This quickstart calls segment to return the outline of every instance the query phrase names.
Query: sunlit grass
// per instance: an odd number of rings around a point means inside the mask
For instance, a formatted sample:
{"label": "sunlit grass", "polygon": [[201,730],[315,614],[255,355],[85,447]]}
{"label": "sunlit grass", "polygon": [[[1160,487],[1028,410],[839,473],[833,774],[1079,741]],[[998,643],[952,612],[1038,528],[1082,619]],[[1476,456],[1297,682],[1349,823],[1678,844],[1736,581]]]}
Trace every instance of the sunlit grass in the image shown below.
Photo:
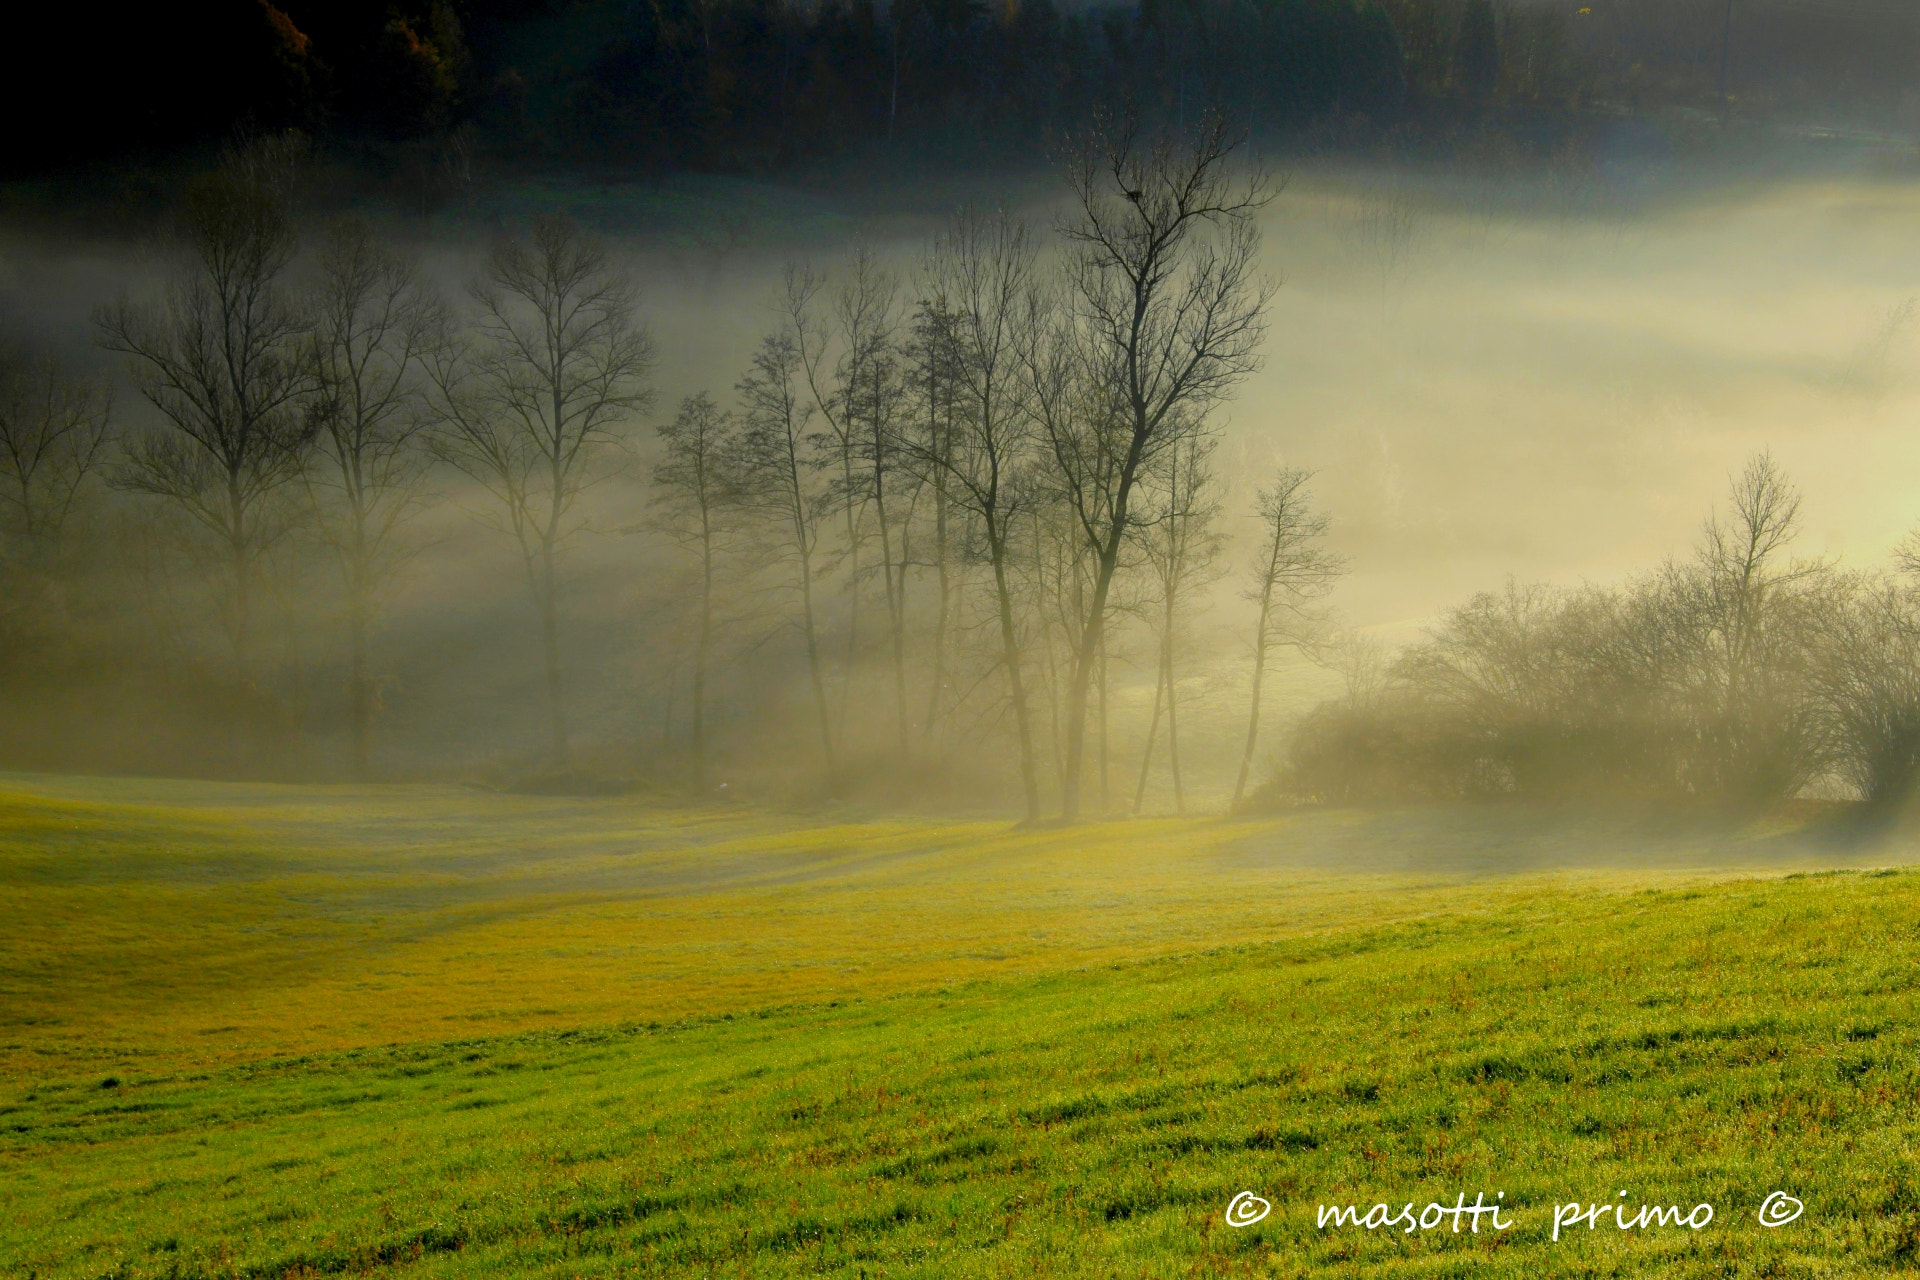
{"label": "sunlit grass", "polygon": [[[340,792],[14,778],[0,801],[0,992],[7,1076],[0,1084],[0,1273],[62,1278],[327,1274],[733,1276],[1880,1274],[1912,1269],[1920,1242],[1920,1068],[1913,1020],[1920,909],[1909,874],[1777,875],[1824,853],[1785,822],[1728,836],[1676,827],[1627,846],[1617,823],[1493,813],[1324,814],[1251,823],[1171,821],[1060,829],[667,808],[637,800],[546,801],[426,788]],[[1315,1232],[1315,1203],[1444,1200],[1484,1189],[1522,1207],[1520,1228],[1487,1238]],[[1716,1204],[1713,1229],[1544,1240],[1551,1201],[1611,1199],[1624,1188],[1638,1200]],[[1752,1211],[1775,1188],[1806,1199],[1801,1223],[1763,1232]],[[1241,1189],[1272,1199],[1273,1216],[1249,1230],[1226,1227],[1220,1213]]]}
{"label": "sunlit grass", "polygon": [[[902,990],[1258,940],[1290,931],[1459,909],[1493,910],[1510,887],[1462,889],[1459,876],[1356,876],[1284,862],[1253,862],[1235,852],[1286,841],[1289,821],[1167,820],[1026,831],[1000,823],[809,819],[769,812],[675,809],[633,800],[542,800],[435,789],[336,792],[71,782],[11,793],[0,808],[0,927],[0,1062],[8,1071],[177,1065],[512,1030],[648,1021]],[[1312,827],[1320,841],[1339,831],[1337,816]]]}

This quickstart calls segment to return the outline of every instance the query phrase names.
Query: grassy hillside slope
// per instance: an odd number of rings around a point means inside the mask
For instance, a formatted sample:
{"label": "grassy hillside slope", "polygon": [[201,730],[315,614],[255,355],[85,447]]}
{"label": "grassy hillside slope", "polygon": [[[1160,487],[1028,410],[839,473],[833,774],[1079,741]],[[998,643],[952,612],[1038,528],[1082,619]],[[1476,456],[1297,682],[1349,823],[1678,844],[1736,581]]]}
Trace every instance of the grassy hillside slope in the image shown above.
{"label": "grassy hillside slope", "polygon": [[[1920,1270],[1920,1033],[1913,1021],[1920,904],[1904,871],[1739,875],[1708,865],[1737,859],[1772,869],[1825,854],[1792,832],[1639,832],[1498,814],[1321,815],[1284,824],[1131,824],[1066,832],[684,812],[609,802],[10,780],[0,830],[0,971],[10,1047],[0,1093],[0,1274],[51,1277],[359,1274],[513,1276],[1859,1275]],[[1479,1191],[1512,1207],[1508,1232],[1316,1230],[1316,1205],[1469,1201]],[[1710,1226],[1550,1231],[1554,1203],[1714,1204]],[[1806,1201],[1799,1220],[1767,1230],[1754,1211],[1776,1189]],[[1271,1215],[1242,1229],[1222,1217],[1240,1190],[1271,1200]],[[199,1024],[252,1017],[253,1040]]]}

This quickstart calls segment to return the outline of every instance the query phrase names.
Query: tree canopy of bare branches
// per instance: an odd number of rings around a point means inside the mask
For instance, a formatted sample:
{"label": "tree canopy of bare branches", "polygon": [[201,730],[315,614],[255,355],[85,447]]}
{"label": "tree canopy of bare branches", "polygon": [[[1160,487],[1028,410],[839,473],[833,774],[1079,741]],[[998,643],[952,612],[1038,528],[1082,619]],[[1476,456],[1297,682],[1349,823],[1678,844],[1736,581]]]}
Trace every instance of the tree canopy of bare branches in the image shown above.
{"label": "tree canopy of bare branches", "polygon": [[311,426],[301,402],[311,386],[311,368],[301,347],[307,321],[282,278],[298,244],[286,207],[283,167],[274,155],[231,155],[219,171],[193,184],[178,237],[182,261],[158,301],[122,301],[96,313],[102,345],[127,357],[135,385],[161,416],[162,425],[131,440],[118,483],[169,500],[215,539],[226,563],[227,581],[221,611],[236,665],[244,672],[251,657],[252,587],[257,562],[290,528],[291,516],[278,491],[298,477]]}
{"label": "tree canopy of bare branches", "polygon": [[1067,167],[1073,207],[1060,229],[1070,248],[1067,270],[1070,315],[1030,361],[1047,410],[1041,416],[1057,467],[1057,479],[1088,544],[1094,562],[1090,598],[1078,631],[1067,711],[1062,817],[1071,822],[1079,813],[1087,698],[1106,620],[1108,594],[1130,526],[1130,504],[1142,474],[1185,437],[1207,430],[1209,415],[1258,364],[1267,307],[1276,285],[1258,273],[1259,215],[1274,191],[1262,174],[1237,175],[1231,161],[1239,138],[1217,114],[1189,133],[1144,134],[1132,119],[1110,121],[1084,138]]}
{"label": "tree canopy of bare branches", "polygon": [[56,360],[19,343],[0,344],[0,483],[0,510],[6,513],[0,532],[11,544],[8,557],[40,571],[57,552],[60,535],[86,484],[103,463],[111,425],[111,392],[97,381],[68,374]]}
{"label": "tree canopy of bare branches", "polygon": [[636,317],[637,287],[604,246],[567,219],[545,216],[535,219],[527,239],[503,241],[470,288],[476,341],[444,350],[433,371],[436,407],[444,429],[435,437],[440,456],[484,487],[494,500],[499,521],[516,540],[540,622],[554,765],[564,769],[570,760],[559,632],[563,550],[580,528],[578,506],[582,491],[605,474],[634,416],[651,402],[652,341]]}

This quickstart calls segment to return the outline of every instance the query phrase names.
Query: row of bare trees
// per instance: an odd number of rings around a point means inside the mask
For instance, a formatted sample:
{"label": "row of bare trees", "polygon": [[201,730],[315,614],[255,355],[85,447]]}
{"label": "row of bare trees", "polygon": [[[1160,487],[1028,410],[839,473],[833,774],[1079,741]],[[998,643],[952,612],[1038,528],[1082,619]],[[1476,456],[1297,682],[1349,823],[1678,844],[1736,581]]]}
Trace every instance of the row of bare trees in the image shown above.
{"label": "row of bare trees", "polygon": [[[513,535],[541,627],[554,757],[563,763],[568,752],[560,657],[561,550],[574,530],[574,507],[648,398],[649,341],[635,319],[635,287],[602,248],[559,220],[538,221],[527,239],[505,241],[493,251],[457,309],[430,287],[417,266],[381,243],[363,222],[343,221],[329,228],[299,279],[293,269],[302,246],[289,195],[300,157],[269,141],[231,155],[187,194],[173,271],[158,297],[103,306],[96,317],[102,345],[125,358],[131,381],[153,412],[144,428],[129,434],[107,474],[114,487],[154,497],[197,530],[234,672],[243,683],[263,680],[258,597],[276,551],[298,533],[325,547],[345,593],[350,723],[356,772],[366,775],[376,698],[369,639],[397,573],[422,546],[412,529],[436,462],[459,470],[491,496],[482,517]],[[14,465],[23,493],[50,487]],[[104,459],[93,433],[94,447],[69,477]]]}
{"label": "row of bare trees", "polygon": [[[907,276],[860,252],[836,288],[805,269],[787,273],[775,330],[763,337],[728,411],[706,392],[689,398],[660,434],[661,523],[699,558],[701,598],[692,666],[694,776],[704,778],[707,676],[720,562],[786,596],[802,641],[821,757],[831,773],[846,754],[839,736],[864,626],[881,637],[894,759],[911,760],[918,740],[965,708],[949,689],[956,673],[997,691],[974,703],[1010,720],[1025,813],[1039,818],[1048,773],[1064,819],[1080,815],[1090,730],[1099,736],[1098,775],[1107,791],[1108,630],[1116,614],[1154,615],[1156,694],[1141,787],[1163,716],[1176,802],[1184,804],[1179,752],[1176,664],[1185,596],[1210,582],[1222,538],[1212,461],[1215,412],[1256,363],[1272,283],[1259,277],[1257,214],[1271,192],[1260,176],[1235,178],[1226,165],[1232,139],[1217,121],[1196,137],[1145,141],[1125,131],[1100,138],[1067,174],[1074,201],[1054,256],[1032,228],[1003,213],[961,212]],[[1289,471],[1262,512],[1270,563],[1258,574],[1259,664],[1279,644],[1309,639],[1319,620],[1312,607],[1341,569],[1318,545],[1325,522],[1304,513],[1304,474]],[[828,565],[845,583],[844,655],[836,659],[822,639],[818,586]],[[1247,758],[1257,743],[1258,703],[1248,719]]]}
{"label": "row of bare trees", "polygon": [[[9,358],[0,420],[15,508],[7,546],[31,544],[95,475],[189,528],[235,678],[254,687],[273,683],[264,594],[284,593],[288,547],[323,552],[337,584],[354,771],[369,774],[378,709],[377,633],[404,571],[426,544],[421,517],[450,485],[484,500],[464,503],[512,545],[539,633],[552,770],[570,767],[566,665],[567,551],[589,520],[588,491],[648,452],[649,514],[631,530],[662,535],[693,567],[685,605],[691,632],[667,679],[691,707],[681,743],[696,792],[713,787],[715,677],[770,652],[796,652],[822,780],[836,785],[856,755],[935,765],[964,744],[1010,739],[1025,814],[1079,816],[1091,766],[1109,794],[1112,626],[1127,619],[1151,634],[1156,693],[1135,807],[1159,742],[1184,807],[1178,714],[1188,615],[1219,569],[1224,533],[1213,457],[1218,411],[1257,363],[1273,282],[1258,274],[1258,215],[1273,187],[1232,165],[1233,134],[1217,119],[1190,134],[1146,137],[1121,124],[1090,137],[1066,171],[1073,209],[1050,236],[1002,212],[963,212],[905,267],[861,250],[834,276],[789,267],[776,297],[777,318],[728,392],[688,396],[645,448],[638,431],[651,401],[652,353],[633,276],[608,248],[567,221],[547,218],[495,247],[456,303],[358,221],[334,223],[309,246],[292,211],[298,154],[271,142],[235,154],[188,194],[173,271],[156,296],[102,307],[96,326],[150,412],[114,442],[108,400],[93,382]],[[1261,561],[1250,582],[1258,619],[1241,791],[1258,744],[1260,675],[1277,646],[1310,644],[1322,625],[1316,606],[1342,567],[1319,546],[1326,522],[1308,507],[1304,472],[1287,471],[1259,499]]]}

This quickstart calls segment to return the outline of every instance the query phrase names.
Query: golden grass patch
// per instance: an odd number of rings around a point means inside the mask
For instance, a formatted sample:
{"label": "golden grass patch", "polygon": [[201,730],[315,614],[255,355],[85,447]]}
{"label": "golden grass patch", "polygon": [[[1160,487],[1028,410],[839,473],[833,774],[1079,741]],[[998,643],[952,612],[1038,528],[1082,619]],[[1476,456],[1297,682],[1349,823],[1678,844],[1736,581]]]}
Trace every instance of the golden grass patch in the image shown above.
{"label": "golden grass patch", "polygon": [[1698,873],[1685,865],[1488,878],[1449,864],[1439,832],[1431,870],[1372,871],[1342,854],[1343,842],[1380,836],[1380,820],[1341,813],[1237,822],[1195,817],[1020,830],[1006,824],[675,807],[646,799],[526,798],[440,787],[300,788],[14,776],[0,784],[0,1069],[13,1075],[74,1068],[146,1069],[527,1029],[657,1021],[954,984],[1250,943],[1295,933],[1459,911],[1548,910],[1558,895],[1638,886]]}

